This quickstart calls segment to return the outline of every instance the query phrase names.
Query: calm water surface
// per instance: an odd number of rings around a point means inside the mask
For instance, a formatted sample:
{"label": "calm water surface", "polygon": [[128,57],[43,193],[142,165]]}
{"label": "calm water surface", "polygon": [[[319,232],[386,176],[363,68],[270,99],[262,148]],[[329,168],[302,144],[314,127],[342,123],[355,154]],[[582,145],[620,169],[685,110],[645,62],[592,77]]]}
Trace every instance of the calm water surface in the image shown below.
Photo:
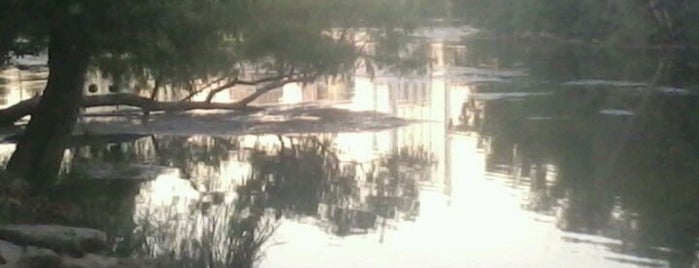
{"label": "calm water surface", "polygon": [[682,75],[683,59],[656,52],[622,52],[574,47],[539,48],[536,44],[519,44],[465,38],[460,41],[431,41],[429,53],[436,59],[425,74],[400,76],[385,73],[372,78],[359,72],[342,90],[348,98],[338,107],[356,110],[374,110],[421,122],[378,131],[334,132],[230,136],[153,135],[128,141],[71,148],[72,165],[100,162],[168,166],[178,170],[164,173],[154,180],[134,184],[109,182],[110,193],[83,197],[98,216],[93,224],[112,230],[118,252],[177,259],[197,259],[205,251],[221,262],[234,247],[238,263],[255,263],[261,267],[697,267],[697,238],[699,234],[699,125],[696,97],[686,86],[694,81]]}

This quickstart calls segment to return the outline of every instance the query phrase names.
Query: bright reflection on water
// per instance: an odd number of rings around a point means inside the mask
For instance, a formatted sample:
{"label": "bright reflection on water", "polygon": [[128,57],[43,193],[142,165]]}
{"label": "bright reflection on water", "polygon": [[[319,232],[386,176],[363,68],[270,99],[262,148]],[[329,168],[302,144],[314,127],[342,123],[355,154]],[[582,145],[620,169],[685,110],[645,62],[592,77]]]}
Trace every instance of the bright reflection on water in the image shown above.
{"label": "bright reflection on water", "polygon": [[[622,80],[638,81],[650,73],[662,73],[668,65],[672,73],[679,67],[656,59],[612,54],[601,57],[620,65],[605,69],[585,51],[558,49],[522,53],[512,47],[465,42],[447,43],[436,40],[428,46],[435,61],[424,75],[400,76],[381,73],[375,77],[359,72],[347,87],[335,86],[329,94],[349,97],[337,107],[358,111],[378,111],[421,122],[403,127],[373,131],[306,133],[280,135],[202,136],[152,135],[131,141],[70,148],[69,168],[88,163],[144,164],[177,168],[178,172],[162,174],[155,179],[129,185],[111,184],[79,199],[95,211],[93,225],[111,230],[119,253],[164,258],[173,266],[246,267],[256,263],[261,267],[686,267],[697,266],[696,242],[699,235],[699,169],[696,97],[680,87],[685,80],[661,75],[662,89]],[[283,94],[287,103],[304,95]],[[515,69],[527,65],[527,73]],[[11,153],[11,145],[1,148]]]}
{"label": "bright reflection on water", "polygon": [[[663,208],[688,201],[655,197],[661,193],[643,184],[654,184],[660,177],[647,177],[645,182],[633,182],[642,167],[623,168],[645,159],[636,157],[620,162],[617,179],[595,180],[594,168],[605,167],[604,149],[615,147],[610,127],[625,123],[625,117],[600,117],[592,122],[586,117],[573,120],[542,120],[516,110],[502,109],[513,104],[507,101],[477,101],[466,106],[452,130],[447,130],[445,120],[374,132],[220,137],[194,136],[190,137],[162,136],[146,137],[121,145],[83,147],[75,151],[75,158],[131,163],[147,163],[180,168],[181,176],[164,175],[141,185],[137,195],[119,197],[134,202],[132,218],[138,224],[135,232],[146,237],[145,243],[139,244],[140,252],[153,256],[194,251],[203,246],[222,254],[227,250],[225,228],[251,218],[256,226],[245,227],[256,235],[271,236],[254,254],[261,267],[325,267],[329,265],[344,267],[562,267],[667,266],[670,260],[686,264],[688,255],[679,252],[694,249],[670,237],[684,237],[692,242],[697,232],[662,223]],[[687,208],[674,215],[677,224],[691,224],[697,211]],[[651,150],[655,154],[664,153],[664,149],[630,144],[637,150]],[[504,124],[510,116],[524,118],[525,125]],[[573,134],[568,131],[580,131],[580,125],[603,130]],[[398,112],[409,114],[412,105],[404,104]],[[616,181],[629,180],[627,188],[620,188]],[[679,173],[677,183],[691,188]],[[640,193],[654,202],[636,201]],[[668,190],[683,195],[682,191],[670,185]],[[449,108],[439,107],[443,115],[451,114]],[[466,129],[482,129],[477,133]]]}

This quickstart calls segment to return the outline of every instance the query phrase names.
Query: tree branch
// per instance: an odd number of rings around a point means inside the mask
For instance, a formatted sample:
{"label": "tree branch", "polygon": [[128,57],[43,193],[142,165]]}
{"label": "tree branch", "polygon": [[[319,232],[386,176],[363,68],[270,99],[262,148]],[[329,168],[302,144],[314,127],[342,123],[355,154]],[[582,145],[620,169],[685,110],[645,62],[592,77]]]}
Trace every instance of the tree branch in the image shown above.
{"label": "tree branch", "polygon": [[[223,110],[257,111],[261,108],[249,107],[248,104],[264,94],[287,84],[300,82],[305,83],[313,81],[318,75],[310,75],[298,77],[292,77],[290,74],[275,82],[273,78],[266,78],[254,81],[242,81],[242,83],[264,83],[259,81],[272,81],[257,89],[251,94],[237,102],[233,103],[221,103],[182,101],[156,101],[154,98],[144,97],[132,94],[122,94],[124,93],[104,95],[84,96],[82,100],[82,108],[106,106],[117,106],[115,105],[138,107],[145,111],[164,111],[169,112],[195,110],[199,109],[208,110],[216,109]],[[38,96],[33,98],[22,101],[14,105],[4,109],[0,109],[0,126],[5,125],[10,125],[24,117],[32,114],[38,105],[41,98],[42,97]]]}
{"label": "tree branch", "polygon": [[[117,94],[88,96],[83,97],[82,104],[83,108],[106,106],[117,106],[115,105],[136,107],[150,111],[162,111],[171,112],[195,110],[199,109],[206,110],[210,110],[214,109],[225,110],[257,111],[261,108],[249,107],[245,104],[239,102],[233,103],[218,103],[196,102],[166,102],[156,101],[149,98],[131,94],[125,94],[121,93]],[[26,100],[5,109],[0,110],[0,125],[10,125],[24,117],[32,114],[38,105],[41,98],[42,97],[39,96]]]}
{"label": "tree branch", "polygon": [[211,90],[208,94],[205,100],[205,102],[210,103],[213,99],[215,95],[225,90],[233,87],[239,84],[240,84],[240,80],[238,80],[238,78],[235,79],[223,85]]}
{"label": "tree branch", "polygon": [[230,85],[225,85],[211,90],[207,96],[205,100],[207,102],[211,102],[216,94],[220,93],[222,91],[230,88],[237,85],[246,85],[255,86],[260,84],[265,83],[281,80],[292,77],[294,74],[293,68],[288,74],[271,77],[264,78],[256,80],[250,81],[236,79],[234,84]]}
{"label": "tree branch", "polygon": [[155,79],[154,86],[152,90],[150,99],[152,100],[156,100],[157,96],[158,93],[162,84],[162,75],[157,75],[159,76]]}
{"label": "tree branch", "polygon": [[[205,102],[211,102],[215,95],[223,91],[231,88],[238,85],[246,85],[255,86],[264,83],[272,82],[277,80],[281,80],[295,75],[293,68],[288,74],[262,78],[257,80],[240,80],[238,77],[224,84],[212,89],[207,95]],[[210,86],[223,80],[226,77],[220,78],[191,93],[184,98],[179,101],[183,102],[191,100],[194,96],[203,92],[209,88]]]}
{"label": "tree branch", "polygon": [[270,91],[278,88],[290,83],[303,82],[309,82],[315,79],[315,76],[311,76],[309,77],[305,77],[289,78],[270,83],[262,87],[257,89],[251,94],[237,102],[242,105],[245,106],[259,97],[264,94]]}
{"label": "tree branch", "polygon": [[[218,83],[228,78],[224,76],[213,81],[194,91],[189,94],[184,98],[179,101],[183,102],[188,101],[196,95],[202,92],[210,87],[214,84]],[[227,82],[224,86],[229,84],[232,82],[237,80],[238,79]]]}
{"label": "tree branch", "polygon": [[201,88],[202,90],[210,87],[214,85],[215,84],[219,83],[225,79],[226,79],[230,76],[222,76],[222,77],[215,79],[211,81],[206,84]]}

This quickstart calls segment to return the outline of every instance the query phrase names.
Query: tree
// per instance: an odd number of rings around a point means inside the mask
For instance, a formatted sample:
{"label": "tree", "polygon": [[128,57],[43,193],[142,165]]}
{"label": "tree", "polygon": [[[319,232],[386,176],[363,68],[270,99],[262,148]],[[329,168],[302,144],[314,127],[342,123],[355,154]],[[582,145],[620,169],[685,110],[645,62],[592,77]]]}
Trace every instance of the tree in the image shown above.
{"label": "tree", "polygon": [[532,33],[537,34],[544,33],[568,39],[603,42],[615,45],[634,46],[656,44],[692,45],[699,41],[699,33],[691,25],[695,22],[699,9],[699,5],[692,1],[683,0],[671,1],[647,0],[629,0],[609,1],[587,0],[497,0],[489,1],[467,0],[451,0],[459,16],[463,18],[469,23],[500,33],[511,34]]}
{"label": "tree", "polygon": [[[216,84],[221,86],[211,89],[215,92],[240,84],[261,86],[251,95],[232,108],[244,108],[246,104],[268,91],[289,82],[307,82],[319,76],[336,74],[352,69],[359,53],[350,34],[349,26],[362,26],[375,37],[407,25],[407,18],[411,9],[410,1],[326,0],[275,1],[269,0],[174,0],[170,1],[142,0],[102,1],[74,0],[58,1],[20,0],[1,0],[0,5],[0,30],[0,55],[4,58],[11,53],[17,55],[47,49],[50,73],[44,93],[31,112],[31,119],[8,165],[8,170],[37,181],[48,180],[58,172],[66,143],[76,121],[83,98],[82,94],[85,75],[89,68],[100,67],[117,81],[126,75],[141,81],[154,81],[153,96],[161,88],[185,89],[195,92],[204,87]],[[244,68],[255,67],[267,75],[261,79],[248,81],[241,78]],[[147,109],[164,106],[137,99]]]}

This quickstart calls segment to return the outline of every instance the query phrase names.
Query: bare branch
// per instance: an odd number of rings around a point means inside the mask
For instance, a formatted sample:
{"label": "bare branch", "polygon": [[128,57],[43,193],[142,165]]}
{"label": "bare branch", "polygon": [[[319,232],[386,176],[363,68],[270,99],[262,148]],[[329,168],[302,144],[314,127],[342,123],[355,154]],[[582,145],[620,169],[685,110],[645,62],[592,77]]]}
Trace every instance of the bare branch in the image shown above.
{"label": "bare branch", "polygon": [[[255,86],[264,83],[266,83],[284,79],[293,76],[294,74],[293,68],[288,74],[268,77],[256,80],[241,80],[238,78],[233,79],[224,84],[210,90],[205,100],[207,102],[211,102],[214,96],[219,93],[223,91],[231,88],[238,85],[246,85]],[[222,81],[229,77],[225,77],[214,80],[213,82],[206,85],[201,88],[194,91],[189,94],[184,98],[179,101],[183,102],[191,100],[194,96],[203,92],[208,89],[214,84]]]}
{"label": "bare branch", "polygon": [[237,102],[241,105],[245,106],[259,97],[264,94],[270,91],[281,87],[287,84],[300,82],[305,83],[309,82],[315,79],[315,76],[302,76],[304,77],[288,78],[284,79],[274,82],[268,84],[262,87],[257,89],[251,94]]}
{"label": "bare branch", "polygon": [[284,79],[290,77],[295,74],[291,73],[290,73],[286,75],[281,75],[277,76],[264,78],[257,80],[249,81],[241,80],[240,79],[239,84],[244,85],[250,85],[254,86],[263,83],[271,82]]}
{"label": "bare branch", "polygon": [[199,89],[201,91],[205,90],[205,89],[209,88],[215,84],[217,84],[221,82],[226,79],[229,79],[229,76],[222,76],[222,77],[215,79],[209,82]]}
{"label": "bare branch", "polygon": [[157,97],[157,95],[162,85],[163,80],[163,76],[159,74],[155,81],[154,86],[151,93],[151,100],[155,100]]}
{"label": "bare branch", "polygon": [[[214,84],[210,84],[198,89],[193,91],[184,98],[179,101],[183,102],[191,100],[194,96],[206,90],[210,86]],[[237,85],[237,77],[236,79],[230,80],[226,83],[212,90],[217,90],[221,91],[223,90],[234,86]],[[222,78],[216,79],[217,82],[220,82],[229,77],[224,77]]]}
{"label": "bare branch", "polygon": [[[149,98],[136,95],[120,93],[116,94],[87,96],[83,97],[82,104],[83,108],[106,106],[114,106],[118,105],[136,107],[149,111],[163,111],[170,112],[194,110],[200,109],[207,110],[215,109],[226,110],[234,110],[255,111],[260,109],[247,106],[247,103],[244,104],[239,102],[233,103],[218,103],[196,102],[166,102],[156,101]],[[0,110],[0,125],[10,125],[24,117],[32,114],[38,105],[41,97],[36,97],[22,101],[10,107]]]}
{"label": "bare branch", "polygon": [[[217,90],[226,86],[231,87],[237,84],[254,85],[265,84],[258,88],[251,94],[237,102],[233,103],[210,103],[210,101],[199,102],[187,101],[188,102],[178,101],[171,102],[165,101],[156,101],[156,91],[162,88],[162,81],[156,81],[153,91],[150,97],[143,97],[132,94],[114,94],[106,95],[84,96],[82,102],[82,107],[86,108],[90,107],[122,105],[126,106],[139,107],[147,113],[151,111],[183,111],[199,109],[215,109],[251,111],[257,109],[248,107],[249,103],[266,93],[290,83],[308,83],[316,79],[319,74],[298,74],[292,69],[288,74],[274,77],[268,77],[258,80],[248,81],[234,80],[213,90]],[[0,125],[10,125],[24,117],[30,115],[37,107],[41,97],[36,97],[22,101],[14,105],[4,109],[0,109]]]}
{"label": "bare branch", "polygon": [[236,79],[234,84],[227,84],[211,90],[207,96],[205,100],[207,102],[211,102],[216,94],[220,93],[221,91],[226,90],[234,86],[239,85],[246,85],[255,86],[263,83],[267,83],[281,80],[292,77],[294,73],[293,67],[288,74],[271,77],[268,77],[256,80],[250,81]]}

